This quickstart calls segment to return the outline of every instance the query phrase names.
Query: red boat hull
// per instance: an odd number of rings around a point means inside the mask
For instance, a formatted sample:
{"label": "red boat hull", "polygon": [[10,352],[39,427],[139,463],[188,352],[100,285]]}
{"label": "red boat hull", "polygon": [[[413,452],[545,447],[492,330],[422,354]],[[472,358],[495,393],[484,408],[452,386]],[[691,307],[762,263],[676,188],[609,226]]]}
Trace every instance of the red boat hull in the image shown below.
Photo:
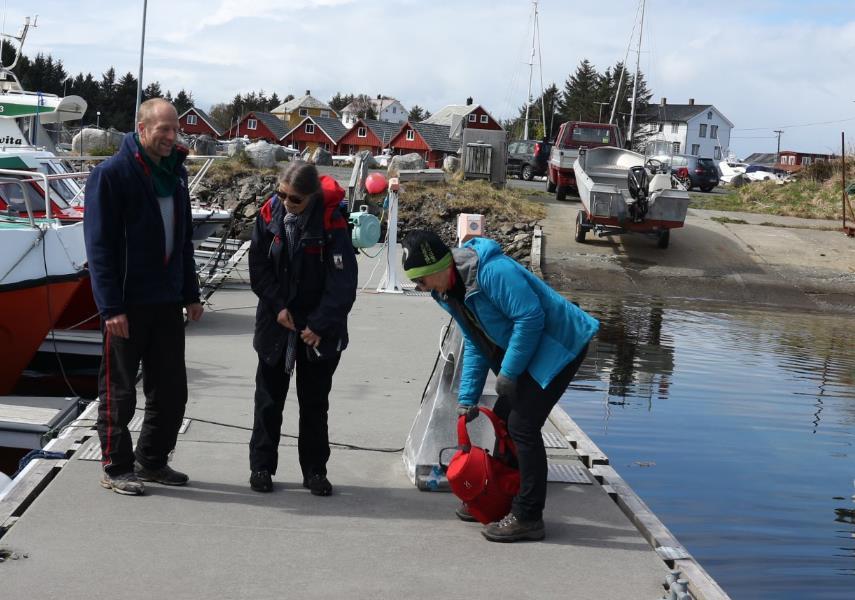
{"label": "red boat hull", "polygon": [[86,271],[82,271],[78,274],[64,278],[52,278],[47,283],[43,280],[27,285],[15,285],[0,289],[0,395],[10,394],[21,373],[32,359],[40,345],[68,304],[73,295],[88,278]]}
{"label": "red boat hull", "polygon": [[74,293],[54,326],[55,329],[98,330],[100,326],[100,319],[98,310],[94,300],[90,278],[86,277]]}

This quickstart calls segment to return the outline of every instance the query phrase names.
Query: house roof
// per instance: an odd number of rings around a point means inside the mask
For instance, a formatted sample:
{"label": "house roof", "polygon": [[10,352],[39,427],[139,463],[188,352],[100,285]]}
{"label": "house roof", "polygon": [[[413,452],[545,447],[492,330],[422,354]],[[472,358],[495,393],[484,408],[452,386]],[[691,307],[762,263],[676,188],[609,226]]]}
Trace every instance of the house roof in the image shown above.
{"label": "house roof", "polygon": [[223,133],[207,113],[196,107],[192,106],[181,115],[179,116],[179,120],[185,116],[192,111],[196,113],[219,137]]}
{"label": "house roof", "polygon": [[452,126],[452,116],[466,116],[480,105],[472,104],[470,105],[449,105],[443,108],[429,118],[422,121],[423,123],[439,125]]}
{"label": "house roof", "polygon": [[281,140],[287,132],[285,124],[283,121],[274,115],[268,112],[262,112],[254,111],[249,115],[253,115],[256,119],[260,121],[273,133],[277,140]]}
{"label": "house roof", "polygon": [[384,147],[388,144],[395,135],[400,131],[403,126],[403,123],[394,123],[383,121],[360,119],[380,140]]}
{"label": "house roof", "polygon": [[339,121],[341,120],[331,117],[306,117],[311,119],[318,126],[323,130],[325,134],[329,137],[336,143],[350,130]]}
{"label": "house roof", "polygon": [[447,125],[441,125],[422,122],[408,122],[411,127],[425,140],[431,150],[438,150],[450,152],[457,152],[460,147],[459,141],[452,140],[449,136],[451,128]]}
{"label": "house roof", "polygon": [[283,137],[290,135],[302,127],[307,122],[312,122],[335,144],[350,130],[337,119],[330,117],[319,117],[310,115],[302,119],[296,126],[289,130]]}
{"label": "house roof", "polygon": [[754,153],[745,158],[744,162],[751,164],[772,165],[777,163],[777,153]]}
{"label": "house roof", "polygon": [[[397,99],[392,97],[383,96],[380,98],[371,98],[370,101],[373,109],[378,115],[385,109],[395,103],[400,103]],[[361,105],[357,105],[355,100],[346,105],[341,112],[344,113],[353,113],[358,111]]]}
{"label": "house roof", "polygon": [[323,109],[332,111],[332,109],[326,104],[318,100],[309,94],[307,94],[301,97],[293,99],[274,108],[272,112],[276,113],[280,113],[284,112],[289,113],[299,108]]}
{"label": "house roof", "polygon": [[648,118],[656,122],[686,122],[695,116],[711,109],[716,111],[733,128],[733,123],[728,120],[721,112],[712,105],[688,104],[658,104],[649,106]]}

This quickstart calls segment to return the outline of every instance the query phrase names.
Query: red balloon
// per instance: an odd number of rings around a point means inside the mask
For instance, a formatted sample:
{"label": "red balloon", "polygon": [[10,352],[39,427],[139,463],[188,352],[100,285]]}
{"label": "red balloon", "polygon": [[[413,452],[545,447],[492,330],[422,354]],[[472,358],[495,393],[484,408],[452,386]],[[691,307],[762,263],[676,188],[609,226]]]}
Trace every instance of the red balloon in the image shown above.
{"label": "red balloon", "polygon": [[374,194],[381,193],[386,189],[387,183],[385,176],[383,174],[376,172],[372,172],[367,177],[365,181],[365,187],[369,194]]}

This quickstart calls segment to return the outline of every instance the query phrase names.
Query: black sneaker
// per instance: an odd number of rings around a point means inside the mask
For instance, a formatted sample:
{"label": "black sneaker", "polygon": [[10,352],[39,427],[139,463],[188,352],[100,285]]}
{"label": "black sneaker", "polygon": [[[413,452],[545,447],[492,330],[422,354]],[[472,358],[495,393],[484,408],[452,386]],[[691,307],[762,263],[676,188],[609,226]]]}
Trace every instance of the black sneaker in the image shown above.
{"label": "black sneaker", "polygon": [[536,541],[544,539],[545,535],[544,523],[542,519],[534,521],[522,521],[517,519],[513,513],[510,513],[499,521],[488,525],[482,532],[485,538],[494,542],[513,542],[527,540]]}
{"label": "black sneaker", "polygon": [[144,485],[133,471],[112,476],[103,471],[100,482],[101,486],[111,490],[119,494],[128,495],[140,495],[144,494]]}
{"label": "black sneaker", "polygon": [[135,462],[135,472],[138,478],[143,481],[154,482],[166,485],[175,486],[182,486],[188,484],[189,478],[186,474],[177,471],[166,465],[158,469],[149,469]]}
{"label": "black sneaker", "polygon": [[332,486],[331,484],[325,475],[316,474],[303,479],[303,487],[304,487],[310,490],[311,494],[318,496],[330,496],[332,493]]}
{"label": "black sneaker", "polygon": [[465,502],[462,502],[459,507],[455,510],[455,514],[461,521],[468,522],[477,522],[477,519],[470,513],[468,508]]}
{"label": "black sneaker", "polygon": [[273,488],[272,478],[270,472],[266,470],[262,470],[260,471],[252,471],[249,481],[251,487],[254,491],[261,492],[272,492]]}

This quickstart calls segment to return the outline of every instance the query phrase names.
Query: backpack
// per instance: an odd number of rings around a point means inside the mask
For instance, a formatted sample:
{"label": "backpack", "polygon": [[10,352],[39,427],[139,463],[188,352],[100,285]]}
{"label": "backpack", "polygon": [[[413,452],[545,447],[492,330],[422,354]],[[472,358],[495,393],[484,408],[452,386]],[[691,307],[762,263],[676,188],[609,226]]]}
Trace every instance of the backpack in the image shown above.
{"label": "backpack", "polygon": [[508,456],[516,457],[516,449],[504,423],[490,410],[481,406],[478,410],[491,420],[496,436],[498,457],[494,457],[485,449],[472,445],[468,434],[465,414],[460,416],[457,423],[458,437],[458,449],[450,461],[446,470],[447,479],[453,493],[466,504],[470,514],[484,525],[501,519],[509,513],[513,497],[518,493],[520,485],[519,469],[506,463]]}

